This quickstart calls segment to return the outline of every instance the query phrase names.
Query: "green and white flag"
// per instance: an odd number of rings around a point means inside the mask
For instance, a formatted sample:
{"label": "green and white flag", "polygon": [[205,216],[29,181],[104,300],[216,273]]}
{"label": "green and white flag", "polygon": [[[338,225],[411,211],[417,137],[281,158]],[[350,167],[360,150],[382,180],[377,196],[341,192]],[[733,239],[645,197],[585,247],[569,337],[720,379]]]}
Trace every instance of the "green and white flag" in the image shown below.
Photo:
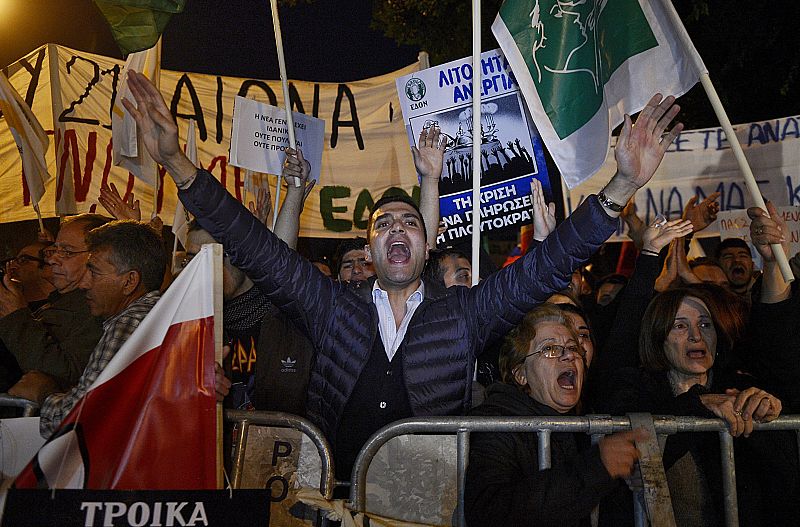
{"label": "green and white flag", "polygon": [[611,130],[623,121],[624,115],[639,112],[655,92],[680,96],[691,88],[706,69],[669,0],[505,0],[492,26],[493,32],[510,64],[538,130],[569,188],[573,188],[590,177],[602,167],[609,149]]}

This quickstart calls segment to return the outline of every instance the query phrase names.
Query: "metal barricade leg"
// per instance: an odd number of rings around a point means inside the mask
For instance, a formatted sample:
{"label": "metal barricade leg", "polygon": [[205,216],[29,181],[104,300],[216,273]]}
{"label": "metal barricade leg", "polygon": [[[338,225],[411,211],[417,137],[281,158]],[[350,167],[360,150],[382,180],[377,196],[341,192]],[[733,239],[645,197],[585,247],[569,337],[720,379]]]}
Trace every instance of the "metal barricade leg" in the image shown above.
{"label": "metal barricade leg", "polygon": [[[599,505],[593,508],[591,515],[591,519],[590,519],[592,527],[598,527],[599,523]],[[597,445],[604,436],[601,434],[591,434],[591,441],[592,445]]]}
{"label": "metal barricade leg", "polygon": [[632,429],[641,428],[647,432],[648,438],[641,441],[637,439],[636,444],[640,455],[638,464],[642,479],[643,487],[643,492],[638,494],[644,498],[643,503],[646,507],[649,519],[655,525],[668,527],[676,525],[669,488],[667,482],[654,421],[652,415],[640,413],[632,413],[628,415]]}
{"label": "metal barricade leg", "polygon": [[456,525],[459,527],[466,527],[464,504],[465,502],[465,478],[469,452],[469,446],[470,436],[468,431],[464,430],[460,430],[457,434],[457,498]]}
{"label": "metal barricade leg", "polygon": [[538,440],[538,456],[539,470],[543,470],[551,468],[551,432],[548,428],[547,430],[541,430],[537,432]]}
{"label": "metal barricade leg", "polygon": [[634,523],[635,527],[649,527],[649,522],[647,518],[646,509],[644,505],[644,491],[640,490],[633,494],[634,510]]}
{"label": "metal barricade leg", "polygon": [[724,499],[725,522],[727,527],[738,527],[739,523],[738,518],[738,501],[736,487],[735,460],[734,458],[733,439],[728,430],[719,431],[722,472]]}

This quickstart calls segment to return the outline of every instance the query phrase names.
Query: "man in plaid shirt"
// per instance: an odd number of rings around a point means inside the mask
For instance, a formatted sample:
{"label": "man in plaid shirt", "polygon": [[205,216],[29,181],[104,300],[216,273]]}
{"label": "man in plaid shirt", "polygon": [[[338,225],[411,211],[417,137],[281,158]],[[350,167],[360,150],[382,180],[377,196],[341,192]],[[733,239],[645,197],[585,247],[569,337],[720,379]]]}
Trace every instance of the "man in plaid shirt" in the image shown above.
{"label": "man in plaid shirt", "polygon": [[159,289],[163,280],[167,259],[161,239],[152,228],[142,223],[128,220],[111,222],[88,233],[87,238],[90,254],[86,272],[78,287],[86,291],[86,298],[92,314],[103,319],[103,335],[94,349],[87,365],[76,386],[65,393],[52,393],[45,398],[41,408],[40,434],[44,437],[49,437],[72,410],[128,338],[160,298]]}

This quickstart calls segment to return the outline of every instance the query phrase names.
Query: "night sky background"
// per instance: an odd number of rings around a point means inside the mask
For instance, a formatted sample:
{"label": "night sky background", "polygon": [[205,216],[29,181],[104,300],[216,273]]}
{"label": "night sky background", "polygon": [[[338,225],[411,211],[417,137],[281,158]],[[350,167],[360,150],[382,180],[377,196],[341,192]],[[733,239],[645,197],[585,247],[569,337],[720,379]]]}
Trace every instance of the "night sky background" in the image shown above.
{"label": "night sky background", "polygon": [[[370,27],[372,0],[317,0],[279,8],[289,79],[334,82],[358,80],[390,72],[416,61],[418,50],[408,46],[400,46]],[[173,16],[163,34],[162,51],[162,69],[265,79],[279,79],[272,20],[268,0],[189,0],[183,13]],[[105,20],[91,0],[0,0],[0,68],[8,65],[42,44],[51,42],[94,53],[122,58]]]}
{"label": "night sky background", "polygon": [[[800,59],[795,40],[800,13],[800,2],[751,2],[743,0],[672,0],[707,67],[733,124],[800,114]],[[293,5],[280,5],[280,17],[289,79],[325,82],[343,82],[368,78],[397,70],[416,61],[420,46],[400,46],[372,27],[374,7],[392,5],[384,0],[286,0]],[[271,80],[279,78],[269,0],[188,0],[184,13],[173,16],[163,35],[162,62],[163,69]],[[0,69],[43,44],[52,42],[87,52],[123,58],[103,17],[91,0],[0,0]],[[469,0],[437,0],[432,4],[419,2],[429,13],[414,12],[410,2],[395,4],[411,11],[398,15],[405,25],[453,43],[453,50],[447,60],[459,59],[469,47]],[[697,86],[681,99],[681,119],[689,129],[719,125],[701,88]],[[484,25],[490,25],[500,0],[483,0]],[[484,50],[492,49],[496,43],[484,37]],[[408,27],[396,34],[409,35]],[[5,243],[0,231],[0,247]]]}

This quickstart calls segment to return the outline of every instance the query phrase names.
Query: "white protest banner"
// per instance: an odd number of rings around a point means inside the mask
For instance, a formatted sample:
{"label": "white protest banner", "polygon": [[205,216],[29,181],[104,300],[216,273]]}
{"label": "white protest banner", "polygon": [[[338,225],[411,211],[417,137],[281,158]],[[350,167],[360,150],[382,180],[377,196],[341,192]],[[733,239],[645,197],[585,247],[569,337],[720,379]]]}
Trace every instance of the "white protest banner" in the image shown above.
{"label": "white protest banner", "polygon": [[[745,209],[753,205],[722,127],[683,131],[668,150],[661,165],[652,180],[635,195],[638,214],[648,223],[660,214],[672,219],[679,217],[688,200],[695,195],[700,201],[714,192],[720,192],[720,211]],[[763,196],[778,206],[800,205],[800,116],[791,116],[734,126]],[[589,180],[565,194],[565,209],[569,214],[586,196],[598,192],[613,175],[616,168],[613,155],[609,156],[601,171]],[[719,236],[718,220],[708,228],[698,233],[699,237]],[[628,240],[621,226],[611,241]]]}
{"label": "white protest banner", "polygon": [[472,140],[481,140],[481,232],[531,222],[530,180],[539,178],[549,200],[551,193],[540,139],[530,122],[518,88],[511,74],[508,63],[500,50],[482,52],[481,123],[474,123],[471,108],[473,88],[471,57],[430,68],[398,78],[396,83],[410,144],[415,145],[421,130],[437,125],[447,139],[443,172],[439,182],[440,200],[440,215],[447,229],[436,241],[448,244],[469,237],[472,231]]}
{"label": "white protest banner", "polygon": [[[289,140],[285,110],[242,97],[237,96],[234,103],[233,124],[230,153],[230,164],[257,172],[276,175],[281,173],[283,162],[285,158],[284,150],[289,146]],[[325,131],[325,121],[293,111],[296,140],[298,148],[302,150],[304,157],[311,165],[311,179],[319,181]]]}
{"label": "white protest banner", "polygon": [[[365,80],[342,83],[289,82],[291,109],[326,121],[320,180],[307,200],[301,220],[300,236],[348,237],[364,233],[371,205],[385,194],[404,193],[418,198],[419,189],[394,83],[396,78],[419,69],[418,62],[401,70]],[[51,44],[40,47],[6,68],[10,83],[32,108],[46,132],[54,136],[46,155],[47,166],[54,179],[46,185],[41,207],[43,216],[89,211],[96,205],[101,185],[113,182],[125,197],[132,191],[142,203],[153,203],[154,189],[112,163],[111,110],[119,95],[122,61]],[[198,163],[211,172],[237,199],[243,200],[245,171],[228,163],[234,96],[248,97],[275,106],[282,104],[280,82],[161,70],[161,91],[178,125],[181,144],[185,144],[189,118],[197,121]],[[0,134],[0,223],[36,218],[23,179],[20,158],[10,134]],[[176,189],[163,169],[159,169],[158,212],[168,224],[173,217],[176,200]]]}

